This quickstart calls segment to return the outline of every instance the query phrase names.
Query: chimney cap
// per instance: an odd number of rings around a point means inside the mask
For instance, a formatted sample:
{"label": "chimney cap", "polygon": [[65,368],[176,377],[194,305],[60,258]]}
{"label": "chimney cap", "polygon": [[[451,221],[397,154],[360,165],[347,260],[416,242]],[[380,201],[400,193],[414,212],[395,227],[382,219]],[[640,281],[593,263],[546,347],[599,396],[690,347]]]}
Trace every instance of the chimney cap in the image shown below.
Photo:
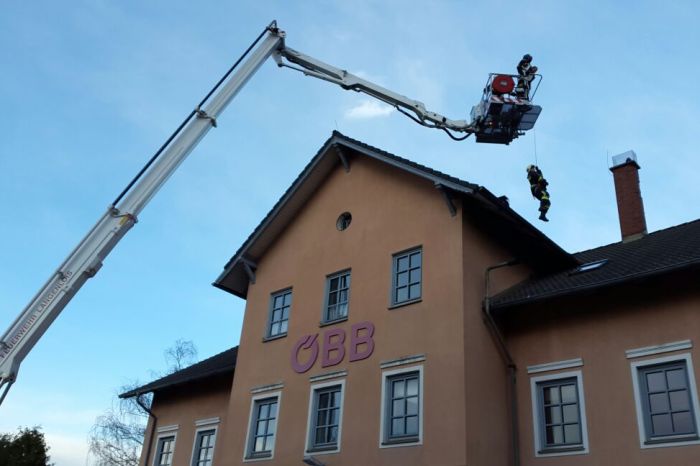
{"label": "chimney cap", "polygon": [[640,168],[637,162],[637,158],[636,154],[632,149],[623,153],[616,155],[612,157],[612,161],[613,165],[611,169],[612,170],[618,167],[626,165],[631,163],[636,165],[637,169]]}

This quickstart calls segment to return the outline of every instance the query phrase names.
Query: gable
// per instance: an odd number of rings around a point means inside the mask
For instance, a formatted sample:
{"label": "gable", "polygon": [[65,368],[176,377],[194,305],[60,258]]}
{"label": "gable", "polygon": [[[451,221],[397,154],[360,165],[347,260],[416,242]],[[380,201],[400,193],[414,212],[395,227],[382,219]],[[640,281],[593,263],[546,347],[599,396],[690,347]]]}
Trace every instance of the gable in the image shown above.
{"label": "gable", "polygon": [[526,258],[533,257],[535,268],[549,267],[558,268],[576,265],[576,260],[517,214],[503,201],[484,188],[437,171],[349,138],[335,131],[268,214],[229,261],[213,285],[240,297],[246,299],[249,282],[255,281],[255,272],[263,255],[296,216],[326,179],[335,169],[350,170],[356,159],[369,159],[385,166],[400,170],[416,182],[422,179],[425,186],[432,186],[445,201],[445,208],[460,202],[468,206],[477,224],[491,230],[495,240],[504,242],[516,252]]}

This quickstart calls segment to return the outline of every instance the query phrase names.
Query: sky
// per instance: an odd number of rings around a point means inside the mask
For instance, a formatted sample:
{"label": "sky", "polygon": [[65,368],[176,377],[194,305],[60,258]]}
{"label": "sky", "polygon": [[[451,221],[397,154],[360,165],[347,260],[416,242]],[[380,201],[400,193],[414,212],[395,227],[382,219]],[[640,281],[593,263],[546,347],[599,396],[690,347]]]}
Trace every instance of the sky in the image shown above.
{"label": "sky", "polygon": [[[697,89],[700,3],[648,1],[629,2],[404,0],[300,1],[77,0],[70,2],[6,0],[0,18],[0,188],[0,324],[5,330],[138,170],[273,18],[287,34],[286,45],[426,104],[427,108],[453,119],[467,119],[472,105],[477,103],[489,72],[513,73],[522,54],[530,53],[544,78],[535,100],[543,109],[535,129],[507,146],[452,141],[443,132],[424,128],[366,96],[266,63],[234,100],[210,132],[139,217],[139,221],[107,259],[99,273],[87,283],[25,359],[17,380],[0,410],[0,432],[13,432],[20,426],[42,425],[56,466],[87,465],[87,436],[95,418],[110,406],[120,386],[134,381],[149,382],[153,372],[166,368],[162,352],[178,339],[193,340],[202,359],[238,344],[245,302],[211,286],[229,259],[335,129],[361,141],[508,196],[514,209],[570,253],[620,241],[610,157],[631,149],[637,153],[649,232],[700,218],[700,165],[695,147],[700,99]],[[538,222],[537,201],[531,197],[524,167],[537,162],[550,182],[550,223]]]}

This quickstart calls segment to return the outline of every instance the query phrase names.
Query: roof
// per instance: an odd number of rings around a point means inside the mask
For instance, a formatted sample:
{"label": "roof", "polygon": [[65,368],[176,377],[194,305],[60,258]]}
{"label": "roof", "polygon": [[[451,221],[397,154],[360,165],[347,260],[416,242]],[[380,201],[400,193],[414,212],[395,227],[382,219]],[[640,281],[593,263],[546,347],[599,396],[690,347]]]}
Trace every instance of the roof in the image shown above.
{"label": "roof", "polygon": [[334,131],[304,169],[229,261],[213,285],[242,298],[246,298],[249,281],[258,261],[276,238],[295,217],[297,213],[325,179],[339,164],[349,163],[353,157],[368,157],[408,172],[432,183],[452,196],[459,196],[468,201],[464,205],[479,218],[479,226],[486,229],[489,235],[511,247],[520,258],[535,268],[558,269],[574,266],[576,262],[575,258],[560,247],[509,207],[507,201],[492,194],[484,187],[468,182],[387,152]]}
{"label": "roof", "polygon": [[152,382],[119,395],[120,398],[128,398],[191,382],[196,381],[215,376],[234,372],[237,359],[238,347],[236,346],[195,364],[156,380]]}
{"label": "roof", "polygon": [[577,268],[533,278],[520,283],[494,296],[490,302],[491,308],[496,311],[514,306],[537,302],[557,297],[577,294],[669,273],[683,270],[700,268],[700,219],[694,221],[654,232],[634,241],[615,243],[578,253],[574,256],[583,264],[607,260],[602,266],[583,272],[577,272]]}

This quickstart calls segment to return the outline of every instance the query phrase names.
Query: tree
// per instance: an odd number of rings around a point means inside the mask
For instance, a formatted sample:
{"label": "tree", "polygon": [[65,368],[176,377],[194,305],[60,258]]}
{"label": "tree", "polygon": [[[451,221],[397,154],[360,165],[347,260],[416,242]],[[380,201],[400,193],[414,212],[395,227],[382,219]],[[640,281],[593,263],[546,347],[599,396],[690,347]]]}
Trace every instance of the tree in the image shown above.
{"label": "tree", "polygon": [[173,346],[164,351],[164,355],[168,369],[168,373],[173,373],[185,368],[195,363],[198,357],[198,352],[192,341],[181,339],[175,341]]}
{"label": "tree", "polygon": [[35,427],[31,428],[19,428],[17,434],[0,434],[0,466],[53,466],[49,462],[50,458],[48,454],[49,448],[45,440],[44,434],[40,431],[40,427]]}
{"label": "tree", "polygon": [[[89,435],[89,453],[93,459],[92,463],[97,466],[138,466],[148,419],[148,414],[144,407],[151,409],[152,394],[146,394],[138,397],[124,399],[116,398],[113,402],[112,407],[96,419]],[[172,346],[164,351],[164,356],[167,367],[166,373],[151,372],[152,377],[156,379],[181,370],[197,361],[197,350],[192,341],[179,339]],[[120,387],[118,393],[128,392],[142,385],[137,381],[128,385]]]}

